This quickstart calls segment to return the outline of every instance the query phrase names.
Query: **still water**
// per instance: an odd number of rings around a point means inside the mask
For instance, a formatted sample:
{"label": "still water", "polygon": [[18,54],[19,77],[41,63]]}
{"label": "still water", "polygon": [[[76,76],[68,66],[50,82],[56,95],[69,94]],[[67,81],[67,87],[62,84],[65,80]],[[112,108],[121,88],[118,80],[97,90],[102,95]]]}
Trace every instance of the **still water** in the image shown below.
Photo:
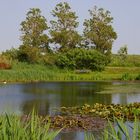
{"label": "still water", "polygon": [[[98,103],[109,104],[113,103],[116,104],[126,104],[134,102],[140,102],[140,82],[40,82],[42,83],[10,84],[1,84],[0,87],[0,113],[9,112],[13,112],[19,114],[28,114],[34,107],[35,109],[40,114],[44,114],[42,115],[48,114],[52,115],[56,112],[54,110],[62,106],[73,106],[82,105],[86,103],[90,104],[91,105],[98,102]],[[74,132],[76,133],[63,134],[60,136],[62,140],[82,140],[84,136],[83,132],[78,132],[80,133]]]}

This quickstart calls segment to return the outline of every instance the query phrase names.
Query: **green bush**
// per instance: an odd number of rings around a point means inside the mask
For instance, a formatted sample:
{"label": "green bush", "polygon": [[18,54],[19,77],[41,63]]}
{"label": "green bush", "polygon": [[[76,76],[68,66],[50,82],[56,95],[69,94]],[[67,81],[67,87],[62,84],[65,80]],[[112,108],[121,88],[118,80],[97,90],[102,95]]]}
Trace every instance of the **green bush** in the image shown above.
{"label": "green bush", "polygon": [[136,78],[136,80],[140,80],[140,73]]}
{"label": "green bush", "polygon": [[12,68],[11,61],[11,60],[6,57],[7,56],[1,55],[0,56],[0,69],[11,69]]}
{"label": "green bush", "polygon": [[36,47],[22,46],[19,48],[18,59],[19,61],[24,62],[35,63],[39,63],[41,58],[41,56],[40,49]]}
{"label": "green bush", "polygon": [[18,57],[19,50],[15,48],[10,48],[12,49],[7,50],[4,52],[2,52],[2,55],[6,57],[7,59],[16,60]]}
{"label": "green bush", "polygon": [[70,50],[64,53],[59,53],[56,60],[56,65],[60,67],[61,68],[79,69],[88,69],[100,71],[104,69],[104,68],[107,63],[107,57],[99,52],[95,50],[89,50],[80,48],[76,48],[71,50]]}

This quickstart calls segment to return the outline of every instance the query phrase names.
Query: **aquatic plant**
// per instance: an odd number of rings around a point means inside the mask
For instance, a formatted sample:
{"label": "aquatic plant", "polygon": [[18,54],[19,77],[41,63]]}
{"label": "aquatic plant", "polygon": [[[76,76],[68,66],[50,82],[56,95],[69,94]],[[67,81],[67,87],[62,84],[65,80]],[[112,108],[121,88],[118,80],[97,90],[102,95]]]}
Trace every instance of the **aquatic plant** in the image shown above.
{"label": "aquatic plant", "polygon": [[0,140],[53,140],[58,134],[61,130],[53,131],[50,130],[50,123],[46,122],[45,124],[34,112],[26,118],[22,118],[14,114],[12,115],[1,115],[0,118]]}
{"label": "aquatic plant", "polygon": [[119,118],[123,118],[127,120],[133,120],[137,115],[137,118],[140,118],[140,103],[132,103],[127,105],[113,104],[108,105],[96,103],[92,106],[87,104],[82,105],[84,106],[74,107],[61,107],[61,109],[59,110],[61,113],[66,115],[66,114],[70,115],[71,114],[80,114],[84,115],[85,113],[85,115],[98,116],[102,118],[108,119],[108,117],[111,121],[114,117]]}
{"label": "aquatic plant", "polygon": [[108,127],[105,128],[100,135],[100,137],[96,139],[94,135],[95,134],[89,133],[85,133],[85,140],[139,140],[140,138],[140,125],[139,121],[135,118],[133,123],[131,123],[131,124],[126,122],[122,119],[118,119],[114,118],[114,122],[112,122],[108,121]]}

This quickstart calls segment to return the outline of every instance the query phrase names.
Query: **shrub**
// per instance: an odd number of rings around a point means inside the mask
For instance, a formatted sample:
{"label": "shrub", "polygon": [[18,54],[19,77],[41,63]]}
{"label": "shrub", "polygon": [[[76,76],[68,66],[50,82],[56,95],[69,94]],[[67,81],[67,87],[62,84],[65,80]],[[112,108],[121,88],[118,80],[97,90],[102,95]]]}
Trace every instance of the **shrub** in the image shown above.
{"label": "shrub", "polygon": [[12,68],[11,63],[11,61],[7,58],[6,57],[6,56],[1,55],[0,58],[0,69],[11,69]]}
{"label": "shrub", "polygon": [[136,80],[140,80],[140,73],[136,78]]}
{"label": "shrub", "polygon": [[4,52],[2,52],[2,56],[3,54],[6,58],[14,60],[18,58],[18,56],[19,50],[14,48],[9,49],[11,50],[7,50]]}
{"label": "shrub", "polygon": [[40,62],[41,55],[40,52],[39,48],[35,47],[23,46],[21,46],[19,50],[18,59],[19,61],[32,63],[36,63]]}
{"label": "shrub", "polygon": [[71,50],[70,50],[67,52],[63,53],[59,53],[56,60],[56,65],[60,67],[61,68],[80,69],[88,69],[100,71],[104,69],[104,68],[107,63],[107,57],[99,52],[95,50],[89,50],[81,48],[76,48]]}
{"label": "shrub", "polygon": [[42,60],[41,60],[43,64],[51,66],[55,65],[56,57],[56,55],[52,53],[46,53],[46,54],[42,56]]}

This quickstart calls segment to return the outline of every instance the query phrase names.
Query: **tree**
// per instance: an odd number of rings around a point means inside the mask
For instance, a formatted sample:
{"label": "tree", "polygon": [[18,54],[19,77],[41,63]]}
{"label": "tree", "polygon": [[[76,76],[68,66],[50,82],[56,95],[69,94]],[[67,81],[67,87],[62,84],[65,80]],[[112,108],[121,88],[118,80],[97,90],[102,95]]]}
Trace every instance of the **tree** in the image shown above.
{"label": "tree", "polygon": [[92,45],[92,47],[104,54],[109,54],[111,53],[112,45],[114,41],[117,37],[117,35],[113,28],[111,24],[113,19],[113,17],[111,17],[110,12],[103,9],[104,8],[99,8],[99,9],[95,6],[93,10],[89,10],[90,15],[90,19],[84,21],[84,36],[86,40],[86,44],[88,42],[89,45]]}
{"label": "tree", "polygon": [[122,61],[123,59],[123,62],[126,58],[128,53],[128,49],[127,45],[125,45],[119,48],[121,49],[118,50],[118,54],[120,57]]}
{"label": "tree", "polygon": [[78,17],[76,16],[75,12],[72,11],[71,8],[68,3],[64,2],[65,3],[61,3],[57,4],[55,8],[52,12],[53,17],[57,18],[55,19],[57,20],[51,20],[51,25],[50,34],[52,38],[52,42],[60,45],[60,50],[71,49],[69,48],[74,48],[78,45],[81,40],[81,38],[76,29],[78,26],[78,22],[76,21]]}
{"label": "tree", "polygon": [[47,22],[44,16],[41,15],[41,10],[37,8],[31,8],[27,13],[25,21],[21,22],[21,26],[22,36],[21,35],[22,44],[19,49],[18,59],[21,61],[26,61],[31,63],[35,63],[38,62],[41,55],[40,55],[42,51],[45,52],[43,51],[47,52],[49,50],[49,46],[48,45],[49,39],[47,35],[44,32],[48,29]]}
{"label": "tree", "polygon": [[21,28],[22,34],[21,39],[23,43],[22,46],[35,47],[41,48],[48,47],[48,36],[45,34],[44,33],[48,28],[45,17],[41,15],[41,10],[37,8],[32,8],[32,10],[31,8],[27,14],[26,20],[21,23]]}

